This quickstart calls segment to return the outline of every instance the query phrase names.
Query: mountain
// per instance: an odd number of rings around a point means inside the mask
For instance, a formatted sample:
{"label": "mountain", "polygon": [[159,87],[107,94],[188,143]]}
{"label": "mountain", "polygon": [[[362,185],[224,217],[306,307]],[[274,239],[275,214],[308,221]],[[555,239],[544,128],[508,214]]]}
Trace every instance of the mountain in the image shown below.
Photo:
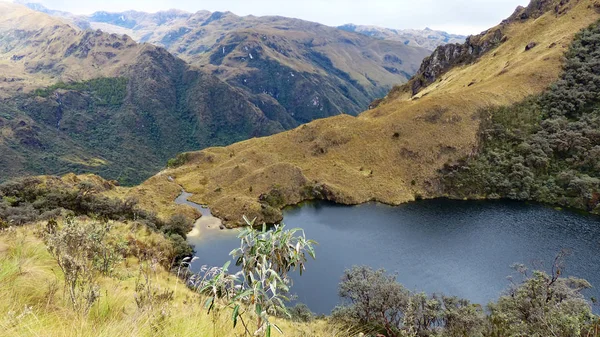
{"label": "mountain", "polygon": [[90,27],[112,33],[127,34],[137,41],[161,46],[192,64],[201,67],[248,94],[253,102],[268,114],[280,115],[284,114],[290,116],[290,123],[283,126],[291,128],[315,119],[345,113],[355,115],[367,108],[372,101],[385,95],[393,85],[404,83],[417,71],[422,59],[431,52],[423,48],[407,46],[402,42],[381,40],[306,21],[282,17],[263,17],[247,16],[241,17],[229,12],[215,12],[201,11],[194,13],[171,10],[155,13],[129,11],[120,13],[98,12],[86,17]]}
{"label": "mountain", "polygon": [[[162,172],[142,186],[148,195],[156,196],[159,184],[168,184],[167,175],[195,196],[190,200],[210,206],[212,211],[230,226],[238,225],[242,215],[274,223],[281,220],[281,208],[304,200],[323,199],[348,204],[376,201],[394,205],[422,198],[430,198],[448,195],[440,178],[440,171],[450,163],[481,155],[480,129],[488,119],[482,111],[513,105],[532,95],[539,95],[561,77],[566,53],[577,33],[600,19],[599,6],[593,1],[563,1],[535,0],[527,7],[518,8],[514,15],[497,26],[469,39],[462,45],[449,45],[437,48],[432,57],[425,59],[420,70],[410,83],[396,87],[375,107],[355,117],[344,115],[314,121],[290,131],[221,148],[212,148],[182,155],[181,167]],[[578,187],[594,183],[594,179],[574,181],[568,193],[578,193]],[[174,194],[153,199],[158,205],[171,205]],[[566,105],[571,104],[567,96],[561,96]],[[518,182],[525,178],[515,175],[512,179]],[[574,90],[569,97],[579,98]],[[521,166],[525,165],[521,156]]]}
{"label": "mountain", "polygon": [[126,184],[136,183],[153,174],[178,152],[218,145],[225,145],[253,137],[282,132],[291,123],[288,116],[272,113],[268,116],[252,102],[250,97],[204,70],[191,66],[162,48],[147,44],[139,44],[126,36],[79,29],[56,18],[13,4],[1,2],[0,7],[0,113],[0,180],[27,174],[79,172],[94,172]]}
{"label": "mountain", "polygon": [[446,32],[433,30],[428,28],[423,30],[413,29],[396,29],[384,28],[376,26],[364,25],[347,24],[337,27],[346,31],[358,33],[379,39],[386,40],[403,42],[405,45],[421,47],[432,51],[440,46],[448,44],[460,44],[464,42],[467,37],[462,35],[450,34]]}

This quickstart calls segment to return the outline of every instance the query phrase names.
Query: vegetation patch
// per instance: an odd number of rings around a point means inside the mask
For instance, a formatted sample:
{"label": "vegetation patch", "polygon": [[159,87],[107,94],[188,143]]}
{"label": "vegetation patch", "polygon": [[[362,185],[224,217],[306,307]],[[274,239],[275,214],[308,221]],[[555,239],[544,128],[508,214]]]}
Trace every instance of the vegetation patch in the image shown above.
{"label": "vegetation patch", "polygon": [[60,82],[45,88],[37,89],[32,93],[36,96],[47,98],[48,97],[58,90],[70,90],[89,93],[95,98],[97,104],[101,106],[120,106],[123,102],[126,96],[128,79],[123,77],[116,78],[100,78],[79,82]]}
{"label": "vegetation patch", "polygon": [[508,107],[484,109],[480,133],[480,150],[478,155],[446,166],[441,174],[445,192],[454,197],[472,197],[507,198],[521,200],[533,200],[600,213],[600,96],[600,84],[597,79],[600,59],[600,24],[595,24],[577,35],[566,57],[565,71],[560,80],[544,93]]}

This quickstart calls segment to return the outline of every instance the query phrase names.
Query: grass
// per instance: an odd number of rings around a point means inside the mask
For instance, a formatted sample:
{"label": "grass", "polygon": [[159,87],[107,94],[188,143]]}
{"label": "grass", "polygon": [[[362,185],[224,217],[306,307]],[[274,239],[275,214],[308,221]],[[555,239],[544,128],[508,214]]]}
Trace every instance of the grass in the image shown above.
{"label": "grass", "polygon": [[[161,269],[151,276],[155,287],[174,292],[174,300],[151,309],[139,310],[134,300],[136,281],[140,265],[136,258],[129,258],[117,268],[113,277],[104,277],[99,282],[102,296],[86,316],[75,312],[65,300],[62,276],[56,263],[46,249],[43,243],[35,234],[42,224],[37,224],[0,233],[0,297],[0,327],[3,336],[139,336],[241,336],[242,329],[233,329],[229,311],[222,309],[208,315],[203,307],[204,299],[184,286],[175,276]],[[349,336],[354,334],[337,329],[324,320],[318,320],[311,323],[296,323],[279,319],[277,323],[287,336]],[[135,230],[124,224],[114,223],[118,236],[127,233],[141,240],[149,240],[143,230]]]}
{"label": "grass", "polygon": [[[398,204],[414,200],[419,197],[434,197],[439,195],[437,172],[445,164],[474,153],[477,147],[477,132],[480,124],[478,112],[481,108],[508,105],[522,100],[529,95],[540,93],[559,77],[563,56],[576,33],[596,21],[600,16],[593,8],[591,0],[571,2],[568,13],[557,16],[551,11],[537,19],[512,23],[503,28],[508,40],[473,64],[452,69],[437,82],[420,92],[417,97],[400,96],[388,98],[385,103],[356,117],[338,116],[315,121],[290,131],[269,137],[253,139],[222,148],[210,148],[190,155],[189,162],[178,168],[164,171],[152,180],[164,186],[167,175],[174,177],[176,183],[195,195],[190,200],[209,205],[212,211],[231,225],[239,223],[243,214],[265,220],[258,197],[269,193],[275,184],[281,186],[287,204],[294,204],[306,198],[298,190],[325,185],[326,198],[349,204],[377,201],[389,204]],[[171,207],[172,199],[151,193],[157,208]],[[538,46],[525,53],[525,46],[534,40]],[[444,112],[434,119],[427,117],[438,111]],[[152,189],[150,181],[145,187]]]}

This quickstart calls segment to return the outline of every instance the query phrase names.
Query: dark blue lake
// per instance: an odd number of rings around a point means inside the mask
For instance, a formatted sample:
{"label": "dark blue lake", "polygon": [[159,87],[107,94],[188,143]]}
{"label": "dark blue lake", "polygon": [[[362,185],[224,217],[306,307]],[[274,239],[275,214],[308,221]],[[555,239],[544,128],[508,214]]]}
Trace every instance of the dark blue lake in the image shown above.
{"label": "dark blue lake", "polygon": [[[523,263],[534,269],[550,269],[556,254],[563,249],[571,250],[563,274],[586,278],[593,286],[600,287],[600,217],[559,210],[542,205],[502,201],[457,201],[440,199],[412,203],[396,207],[372,203],[358,206],[342,206],[324,202],[310,203],[284,210],[284,223],[289,227],[302,227],[307,237],[320,243],[316,248],[317,260],[307,262],[307,272],[294,278],[293,293],[297,294],[299,302],[307,304],[314,312],[328,314],[338,303],[337,286],[344,270],[354,265],[367,265],[396,273],[399,281],[411,290],[441,293],[467,298],[476,303],[485,304],[497,298],[508,285],[507,276],[514,274],[510,266],[514,263]],[[194,265],[195,270],[202,265],[221,266],[228,258],[228,253],[239,245],[236,231],[207,230],[188,240],[195,245],[199,259]],[[595,287],[586,295],[600,298],[600,291]]]}

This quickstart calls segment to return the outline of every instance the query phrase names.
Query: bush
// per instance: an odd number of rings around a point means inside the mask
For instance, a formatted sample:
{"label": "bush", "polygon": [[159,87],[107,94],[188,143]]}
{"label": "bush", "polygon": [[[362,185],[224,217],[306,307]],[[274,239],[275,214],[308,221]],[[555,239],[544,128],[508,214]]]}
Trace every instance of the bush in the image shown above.
{"label": "bush", "polygon": [[189,154],[187,153],[180,153],[174,158],[168,160],[167,164],[167,168],[176,168],[181,166],[185,164],[189,161]]}
{"label": "bush", "polygon": [[345,272],[339,287],[340,295],[344,301],[342,306],[335,309],[331,315],[334,320],[348,327],[369,333],[380,334],[390,337],[402,336],[475,337],[533,336],[537,337],[554,336],[560,337],[581,336],[597,336],[598,318],[592,314],[591,306],[582,295],[582,291],[591,287],[589,283],[582,279],[561,277],[563,251],[554,262],[551,275],[541,271],[536,271],[530,276],[526,267],[522,265],[514,265],[522,276],[522,282],[513,282],[506,294],[488,305],[489,315],[485,315],[481,307],[461,298],[434,295],[430,297],[423,293],[411,293],[396,281],[395,276],[386,274],[384,270],[374,270],[368,267],[355,267]]}
{"label": "bush", "polygon": [[295,306],[288,309],[289,317],[290,317],[292,321],[306,323],[313,321],[315,319],[315,315],[306,305],[302,303],[299,303],[295,305]]}
{"label": "bush", "polygon": [[97,280],[99,274],[111,270],[114,260],[109,248],[104,240],[106,235],[110,229],[109,225],[96,223],[80,223],[69,217],[60,229],[55,221],[48,222],[44,236],[44,241],[50,253],[56,261],[64,277],[65,285],[65,292],[68,293],[70,302],[75,310],[86,314],[100,296]]}
{"label": "bush", "polygon": [[352,327],[384,334],[389,337],[402,336],[436,336],[443,331],[446,336],[479,336],[484,326],[484,320],[481,308],[464,300],[453,297],[437,296],[429,297],[422,293],[413,294],[396,281],[396,275],[387,275],[385,270],[374,270],[369,267],[361,266],[356,266],[351,269],[345,271],[339,286],[339,294],[343,301],[343,305],[334,309],[332,315],[335,320],[345,325]]}

